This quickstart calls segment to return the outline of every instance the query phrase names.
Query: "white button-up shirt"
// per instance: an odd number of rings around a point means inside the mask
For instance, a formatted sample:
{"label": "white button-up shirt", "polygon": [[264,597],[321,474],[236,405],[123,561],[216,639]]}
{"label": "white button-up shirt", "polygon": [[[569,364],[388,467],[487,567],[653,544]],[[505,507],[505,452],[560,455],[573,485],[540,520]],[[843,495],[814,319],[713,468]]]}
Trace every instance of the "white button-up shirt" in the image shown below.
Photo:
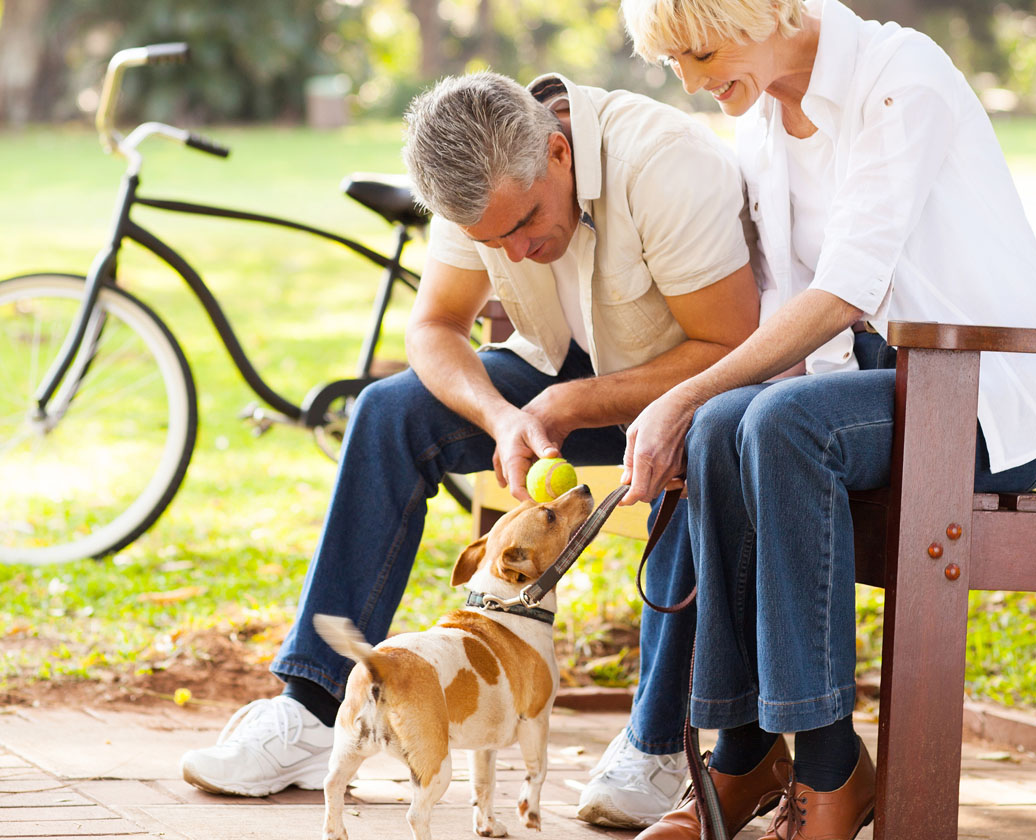
{"label": "white button-up shirt", "polygon": [[[571,247],[577,247],[579,307],[595,372],[605,374],[644,364],[688,339],[664,299],[701,289],[735,272],[750,261],[740,215],[743,204],[743,185],[734,153],[706,127],[680,111],[636,94],[575,85],[559,75],[542,76],[529,86],[534,95],[547,100],[563,94],[569,99],[576,191],[584,234],[574,238]],[[503,251],[470,240],[453,224],[436,216],[431,225],[429,254],[440,262],[460,268],[487,271],[494,290],[516,330],[504,345],[541,371],[555,376],[565,359],[573,335],[560,305],[553,268],[527,259],[512,263]]]}
{"label": "white button-up shirt", "polygon": [[[971,89],[943,51],[926,36],[898,25],[864,21],[836,0],[809,0],[808,11],[821,16],[819,47],[809,87],[801,103],[805,115],[834,143],[833,199],[816,272],[802,273],[792,248],[787,156],[779,102],[765,94],[737,123],[737,148],[748,191],[749,209],[758,229],[763,291],[761,321],[805,287],[826,290],[864,311],[875,328],[885,336],[889,319],[1036,328],[1036,241],[989,120]],[[1036,355],[982,354],[978,413],[994,473],[1036,459]],[[852,334],[847,330],[808,358],[807,371],[853,368]]]}

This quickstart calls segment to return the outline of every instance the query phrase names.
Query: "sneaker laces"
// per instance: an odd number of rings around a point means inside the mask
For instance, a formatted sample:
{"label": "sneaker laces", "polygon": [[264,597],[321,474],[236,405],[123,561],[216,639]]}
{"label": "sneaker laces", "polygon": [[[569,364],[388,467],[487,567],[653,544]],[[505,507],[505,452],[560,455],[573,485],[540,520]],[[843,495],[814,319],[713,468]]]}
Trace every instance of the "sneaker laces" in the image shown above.
{"label": "sneaker laces", "polygon": [[592,777],[610,778],[624,787],[650,792],[655,786],[651,784],[654,777],[660,770],[671,775],[681,772],[681,763],[678,758],[643,753],[635,748],[625,737],[615,748],[606,752],[591,773]]}
{"label": "sneaker laces", "polygon": [[237,710],[224,727],[217,740],[217,744],[241,742],[270,733],[276,734],[285,747],[298,743],[305,727],[298,703],[278,698],[264,698],[253,701]]}

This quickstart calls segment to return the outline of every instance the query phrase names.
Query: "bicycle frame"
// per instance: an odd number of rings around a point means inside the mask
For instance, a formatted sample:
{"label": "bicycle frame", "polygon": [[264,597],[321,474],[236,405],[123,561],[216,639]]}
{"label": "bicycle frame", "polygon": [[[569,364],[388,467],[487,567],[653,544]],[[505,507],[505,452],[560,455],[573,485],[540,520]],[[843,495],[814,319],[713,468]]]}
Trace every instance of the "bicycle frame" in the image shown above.
{"label": "bicycle frame", "polygon": [[[401,252],[411,237],[406,225],[395,224],[396,246],[390,258],[353,240],[325,230],[279,217],[242,211],[205,204],[149,198],[138,195],[139,175],[130,173],[123,176],[108,244],[95,258],[87,275],[83,301],[58,356],[35,394],[37,421],[46,420],[48,406],[66,376],[87,335],[102,285],[116,286],[117,259],[124,240],[128,238],[152,253],[182,277],[204,308],[233,362],[247,384],[259,398],[293,422],[309,427],[320,425],[324,419],[324,411],[333,399],[342,396],[355,396],[371,380],[370,369],[384,314],[395,282],[400,280],[416,291],[420,276],[400,264]],[[384,269],[376,295],[375,312],[361,352],[357,379],[339,381],[310,392],[302,405],[297,405],[275,391],[260,375],[251,363],[220,305],[197,271],[176,251],[146,229],[129,218],[133,205],[143,205],[167,211],[261,223],[308,233],[340,244]]]}

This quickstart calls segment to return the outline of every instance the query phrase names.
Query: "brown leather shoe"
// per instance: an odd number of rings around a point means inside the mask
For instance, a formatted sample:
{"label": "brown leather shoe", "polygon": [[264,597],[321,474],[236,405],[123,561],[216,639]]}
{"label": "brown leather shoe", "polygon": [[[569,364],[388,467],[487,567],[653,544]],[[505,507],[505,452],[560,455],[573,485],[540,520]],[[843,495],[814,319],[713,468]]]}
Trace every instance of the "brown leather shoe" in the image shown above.
{"label": "brown leather shoe", "polygon": [[[773,767],[781,759],[791,760],[785,737],[779,736],[765,758],[749,773],[738,775],[729,775],[710,768],[709,772],[721,804],[729,834],[733,838],[757,813],[765,813],[778,801],[781,791],[774,786]],[[696,800],[693,796],[687,803],[663,816],[661,820],[640,833],[635,840],[700,840],[701,831]]]}
{"label": "brown leather shoe", "polygon": [[859,759],[853,773],[843,786],[832,792],[818,792],[808,786],[794,781],[794,773],[790,763],[785,766],[789,774],[781,800],[766,834],[759,840],[853,840],[863,827],[872,821],[875,801],[876,778],[874,765],[861,739]]}

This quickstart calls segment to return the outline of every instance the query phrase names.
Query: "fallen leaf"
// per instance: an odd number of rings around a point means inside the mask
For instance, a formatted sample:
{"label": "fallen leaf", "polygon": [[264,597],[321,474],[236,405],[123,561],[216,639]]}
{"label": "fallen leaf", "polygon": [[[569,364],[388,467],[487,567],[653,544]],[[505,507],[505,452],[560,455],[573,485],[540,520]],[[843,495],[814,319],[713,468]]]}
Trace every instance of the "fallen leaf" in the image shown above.
{"label": "fallen leaf", "polygon": [[998,751],[978,755],[977,758],[984,761],[1009,762],[1015,759],[1010,752],[1002,751]]}
{"label": "fallen leaf", "polygon": [[165,591],[140,593],[137,597],[138,601],[160,604],[165,604],[181,602],[202,594],[206,591],[206,587],[191,586]]}

